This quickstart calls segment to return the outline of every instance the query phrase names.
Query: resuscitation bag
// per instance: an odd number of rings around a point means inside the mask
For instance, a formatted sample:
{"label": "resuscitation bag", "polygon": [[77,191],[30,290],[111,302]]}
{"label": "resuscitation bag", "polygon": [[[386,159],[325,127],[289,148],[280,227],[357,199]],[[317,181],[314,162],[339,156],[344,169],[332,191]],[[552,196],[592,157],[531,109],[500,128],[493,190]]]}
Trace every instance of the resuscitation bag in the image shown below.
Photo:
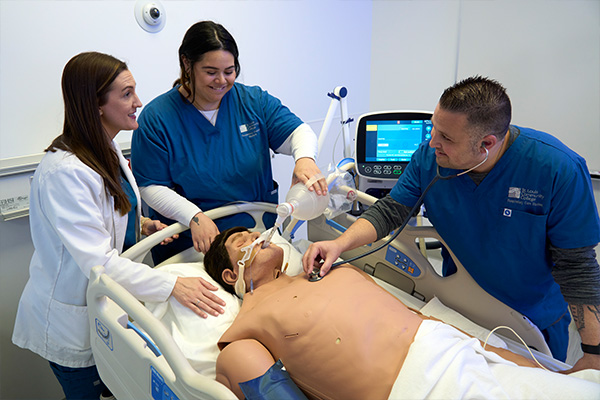
{"label": "resuscitation bag", "polygon": [[307,398],[291,379],[288,372],[284,368],[280,359],[261,376],[246,382],[238,383],[244,395],[247,400],[280,400],[284,399],[295,400],[307,400]]}
{"label": "resuscitation bag", "polygon": [[[357,196],[354,178],[349,172],[344,171],[337,167],[333,168],[330,168],[327,179],[328,181],[329,201],[328,205],[323,214],[327,219],[332,219],[341,214],[348,212],[352,209],[352,205]],[[342,190],[342,188],[347,189],[351,189],[350,191]]]}

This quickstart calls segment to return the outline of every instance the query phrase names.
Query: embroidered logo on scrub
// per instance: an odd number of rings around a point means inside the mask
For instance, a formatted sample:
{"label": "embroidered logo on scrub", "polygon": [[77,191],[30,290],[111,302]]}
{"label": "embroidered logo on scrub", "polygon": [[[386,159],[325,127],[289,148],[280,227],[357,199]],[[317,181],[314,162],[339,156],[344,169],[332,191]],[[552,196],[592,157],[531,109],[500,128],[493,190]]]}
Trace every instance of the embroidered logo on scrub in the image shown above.
{"label": "embroidered logo on scrub", "polygon": [[503,211],[503,216],[507,217],[511,217],[512,215],[512,210],[507,208],[506,207]]}
{"label": "embroidered logo on scrub", "polygon": [[510,187],[508,191],[508,198],[506,202],[518,205],[532,207],[543,207],[543,201],[545,196],[537,190],[524,188]]}
{"label": "embroidered logo on scrub", "polygon": [[248,123],[240,125],[239,128],[242,137],[251,138],[252,138],[258,135],[260,131],[259,123],[256,121],[252,121]]}

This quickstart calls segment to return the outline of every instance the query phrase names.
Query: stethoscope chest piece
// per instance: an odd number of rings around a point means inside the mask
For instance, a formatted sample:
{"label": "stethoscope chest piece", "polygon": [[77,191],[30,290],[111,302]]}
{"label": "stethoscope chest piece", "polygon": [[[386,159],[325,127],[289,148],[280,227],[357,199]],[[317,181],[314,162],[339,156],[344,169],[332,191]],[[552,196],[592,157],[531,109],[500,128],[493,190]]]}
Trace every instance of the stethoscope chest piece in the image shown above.
{"label": "stethoscope chest piece", "polygon": [[324,277],[319,275],[320,271],[320,269],[313,267],[313,269],[309,275],[308,279],[310,283],[311,282],[315,282],[320,280]]}

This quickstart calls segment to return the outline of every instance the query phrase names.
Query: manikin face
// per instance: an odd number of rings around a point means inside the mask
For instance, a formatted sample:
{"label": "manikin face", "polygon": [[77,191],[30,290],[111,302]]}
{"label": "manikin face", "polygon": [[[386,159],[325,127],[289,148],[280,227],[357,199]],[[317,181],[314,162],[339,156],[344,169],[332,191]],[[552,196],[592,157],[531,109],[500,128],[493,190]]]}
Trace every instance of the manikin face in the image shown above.
{"label": "manikin face", "polygon": [[236,78],[234,57],[230,52],[223,50],[217,50],[206,53],[201,60],[197,62],[193,65],[194,71],[194,82],[193,82],[195,93],[194,104],[204,110],[213,110],[218,108],[223,97],[233,86]]}
{"label": "manikin face", "polygon": [[432,137],[429,146],[435,149],[436,161],[440,167],[464,170],[471,168],[481,162],[485,153],[479,141],[474,143],[468,132],[468,124],[466,115],[462,113],[449,112],[441,108],[438,103],[435,110],[432,118],[433,128],[431,133]]}
{"label": "manikin face", "polygon": [[136,83],[130,71],[124,69],[111,84],[107,97],[107,102],[100,107],[101,123],[112,140],[122,130],[134,130],[138,128],[138,124],[135,115],[137,110],[142,104],[135,91]]}
{"label": "manikin face", "polygon": [[[255,287],[261,283],[276,278],[281,271],[281,267],[283,262],[283,250],[278,246],[272,243],[266,248],[262,249],[262,243],[257,243],[252,250],[252,254],[245,264],[244,278],[246,282],[246,287],[250,289],[250,277],[254,282]],[[243,248],[251,244],[260,236],[260,232],[237,232],[229,237],[225,242],[225,247],[227,250],[231,263],[232,269],[237,275],[239,270],[237,263],[244,255]]]}

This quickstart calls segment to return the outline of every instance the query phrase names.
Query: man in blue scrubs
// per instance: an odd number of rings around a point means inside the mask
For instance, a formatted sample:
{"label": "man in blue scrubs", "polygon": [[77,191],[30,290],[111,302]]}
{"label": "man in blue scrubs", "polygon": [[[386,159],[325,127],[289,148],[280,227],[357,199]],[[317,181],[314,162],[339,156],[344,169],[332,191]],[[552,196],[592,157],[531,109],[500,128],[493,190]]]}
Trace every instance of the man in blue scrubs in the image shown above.
{"label": "man in blue scrubs", "polygon": [[[303,259],[305,272],[310,272],[317,259],[324,259],[320,275],[325,274],[341,253],[382,238],[402,223],[438,170],[443,177],[467,170],[471,171],[454,179],[437,181],[423,199],[429,219],[453,252],[481,287],[534,322],[542,332],[555,358],[565,360],[571,311],[582,339],[584,355],[573,369],[600,368],[600,271],[594,249],[600,240],[600,224],[586,161],[549,134],[511,125],[511,105],[505,90],[498,82],[482,77],[472,77],[455,84],[443,93],[432,117],[433,127],[431,140],[422,144],[414,154],[407,168],[389,195],[377,202],[341,236],[334,240],[312,244]],[[444,254],[444,275],[452,274],[456,269],[448,254]]]}

